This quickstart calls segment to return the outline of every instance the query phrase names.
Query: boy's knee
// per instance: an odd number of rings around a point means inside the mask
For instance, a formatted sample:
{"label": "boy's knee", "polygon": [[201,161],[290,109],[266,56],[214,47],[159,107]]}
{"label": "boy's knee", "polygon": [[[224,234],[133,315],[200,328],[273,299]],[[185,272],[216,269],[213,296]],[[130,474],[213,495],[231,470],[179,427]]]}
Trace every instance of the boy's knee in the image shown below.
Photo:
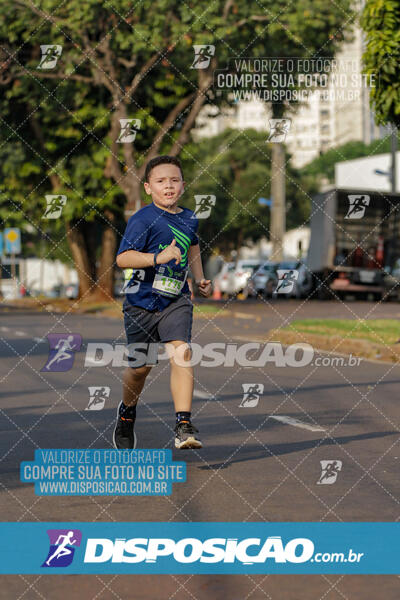
{"label": "boy's knee", "polygon": [[126,373],[129,377],[134,379],[137,380],[141,380],[146,378],[151,369],[151,367],[147,366],[144,366],[135,368],[131,367],[127,367]]}
{"label": "boy's knee", "polygon": [[189,343],[183,341],[181,342],[173,342],[170,354],[171,363],[173,364],[175,363],[181,366],[186,366],[186,363],[190,362],[192,355],[192,351]]}

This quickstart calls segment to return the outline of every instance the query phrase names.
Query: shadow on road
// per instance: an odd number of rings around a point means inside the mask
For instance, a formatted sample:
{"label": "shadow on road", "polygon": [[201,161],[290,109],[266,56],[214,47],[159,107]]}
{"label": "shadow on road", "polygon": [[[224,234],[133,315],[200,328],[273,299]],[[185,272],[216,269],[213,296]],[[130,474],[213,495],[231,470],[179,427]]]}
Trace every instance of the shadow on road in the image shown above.
{"label": "shadow on road", "polygon": [[[398,435],[397,431],[387,432],[373,432],[364,434],[323,439],[317,439],[299,442],[276,444],[267,445],[265,449],[257,447],[257,451],[251,446],[244,446],[242,450],[245,455],[236,457],[231,460],[198,467],[201,470],[213,470],[226,469],[232,464],[257,460],[304,451],[318,446],[321,447],[341,445],[347,444],[351,442],[385,437],[391,435]],[[227,454],[227,446],[220,449],[221,453]],[[236,450],[232,446],[232,453]]]}

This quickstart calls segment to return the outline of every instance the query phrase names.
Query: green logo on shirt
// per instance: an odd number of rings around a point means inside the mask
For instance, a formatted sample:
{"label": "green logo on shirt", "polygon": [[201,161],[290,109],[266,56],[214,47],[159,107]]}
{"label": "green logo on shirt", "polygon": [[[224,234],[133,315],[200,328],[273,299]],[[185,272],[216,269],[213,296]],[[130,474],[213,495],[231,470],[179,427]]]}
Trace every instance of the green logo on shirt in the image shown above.
{"label": "green logo on shirt", "polygon": [[[168,224],[168,226],[172,231],[174,235],[176,241],[183,249],[182,258],[180,264],[181,268],[182,267],[186,266],[187,262],[187,256],[188,250],[191,244],[190,238],[185,234],[176,228]],[[159,243],[159,249],[164,249],[170,244],[163,244]]]}

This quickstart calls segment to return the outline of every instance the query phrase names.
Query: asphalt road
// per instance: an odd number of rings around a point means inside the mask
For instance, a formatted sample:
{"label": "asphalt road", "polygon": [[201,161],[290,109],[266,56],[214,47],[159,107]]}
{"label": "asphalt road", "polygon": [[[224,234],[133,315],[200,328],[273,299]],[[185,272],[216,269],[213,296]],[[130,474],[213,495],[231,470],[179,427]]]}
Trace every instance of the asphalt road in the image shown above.
{"label": "asphalt road", "polygon": [[[125,343],[122,321],[89,316],[16,312],[0,312],[0,359],[1,402],[0,421],[0,509],[3,521],[396,521],[399,517],[399,366],[362,361],[358,366],[320,366],[282,367],[269,363],[264,367],[196,367],[193,417],[205,446],[201,451],[173,452],[175,460],[187,460],[187,483],[175,485],[170,497],[35,497],[33,485],[19,482],[19,463],[24,460],[32,460],[36,448],[110,448],[115,411],[121,396],[122,368],[109,366],[100,368],[83,366],[87,342]],[[51,577],[31,576],[2,576],[0,586],[0,599],[113,599],[117,598],[220,600],[266,599],[303,600],[364,600],[372,598],[398,599],[399,579],[393,576],[276,576],[91,576],[75,575]],[[295,318],[307,316],[368,316],[372,303],[352,303],[349,312],[342,303],[299,302],[291,299],[270,307],[260,304],[237,302],[231,307],[232,316],[195,320],[192,340],[202,345],[212,342],[246,343],[263,336],[271,328]],[[166,361],[151,370],[141,399],[136,426],[139,448],[172,448],[174,416]],[[41,373],[48,354],[47,333],[81,333],[84,344],[70,371],[63,373]],[[87,411],[89,386],[109,386],[112,392],[102,411]],[[322,460],[341,461],[342,467],[333,485],[319,485]],[[245,383],[265,386],[256,406],[241,406]],[[398,305],[387,304],[369,316],[396,318],[400,313]]]}

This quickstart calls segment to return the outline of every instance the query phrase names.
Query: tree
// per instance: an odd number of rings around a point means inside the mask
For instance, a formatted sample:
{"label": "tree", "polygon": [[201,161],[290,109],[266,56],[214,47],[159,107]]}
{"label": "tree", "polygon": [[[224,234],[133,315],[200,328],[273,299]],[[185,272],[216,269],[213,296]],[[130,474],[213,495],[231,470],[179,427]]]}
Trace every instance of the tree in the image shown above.
{"label": "tree", "polygon": [[[322,0],[301,0],[290,6],[283,0],[241,3],[232,0],[177,2],[158,0],[70,1],[61,4],[56,0],[16,0],[0,4],[0,35],[3,51],[0,81],[4,89],[1,105],[3,118],[2,133],[20,148],[18,171],[27,174],[16,182],[20,197],[30,199],[21,203],[21,209],[39,231],[43,231],[44,194],[65,194],[68,199],[63,216],[62,227],[49,224],[46,234],[50,240],[66,236],[79,276],[81,296],[95,294],[111,297],[118,222],[122,215],[129,217],[141,204],[141,183],[146,162],[160,152],[178,155],[190,140],[190,133],[204,104],[222,105],[230,100],[213,92],[213,70],[226,65],[229,57],[251,53],[255,56],[295,56],[332,55],[342,37],[341,29],[344,12],[348,11],[348,0],[328,4]],[[41,58],[40,44],[61,45],[62,52],[54,69],[37,69]],[[193,44],[214,45],[215,51],[206,69],[193,68]],[[133,143],[120,143],[121,119],[134,119],[141,122]],[[1,189],[7,193],[7,183],[3,179]]]}
{"label": "tree", "polygon": [[[229,258],[231,250],[237,249],[250,240],[254,243],[264,236],[270,239],[270,209],[258,203],[259,197],[269,197],[271,176],[271,145],[266,143],[266,133],[249,129],[243,130],[226,130],[218,135],[195,144],[188,144],[182,153],[182,163],[186,185],[181,204],[193,209],[195,208],[194,195],[216,195],[216,202],[209,218],[199,220],[199,234],[202,240],[202,250],[207,254],[217,251]],[[312,178],[304,176],[290,165],[287,155],[284,161],[288,161],[287,174],[287,194],[290,201],[287,206],[286,220],[290,228],[302,225],[309,217],[311,195],[317,191],[317,186]]]}
{"label": "tree", "polygon": [[374,106],[377,123],[384,124],[393,123],[398,129],[400,124],[400,87],[399,72],[400,50],[400,0],[387,0],[383,1],[367,0],[364,9],[361,23],[366,35],[366,49],[363,56],[363,60],[366,74],[374,77],[376,84],[371,90],[371,100]]}

